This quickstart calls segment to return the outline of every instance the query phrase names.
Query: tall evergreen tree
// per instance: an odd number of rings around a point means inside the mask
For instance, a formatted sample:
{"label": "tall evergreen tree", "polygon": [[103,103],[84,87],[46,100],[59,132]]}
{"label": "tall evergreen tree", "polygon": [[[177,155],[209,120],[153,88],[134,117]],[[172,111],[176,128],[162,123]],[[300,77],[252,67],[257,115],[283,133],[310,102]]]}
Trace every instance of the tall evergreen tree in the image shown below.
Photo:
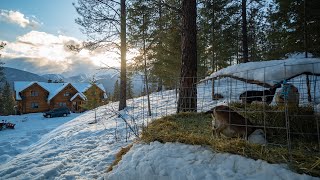
{"label": "tall evergreen tree", "polygon": [[2,105],[2,110],[0,110],[1,111],[3,115],[10,115],[14,114],[14,110],[15,102],[13,95],[13,93],[11,89],[10,84],[6,81],[4,85],[3,90],[1,95]]}
{"label": "tall evergreen tree", "polygon": [[134,59],[134,63],[133,65],[136,70],[143,72],[147,69],[148,80],[158,81],[161,86],[163,85],[168,88],[174,88],[179,75],[181,51],[180,48],[181,37],[180,20],[181,15],[178,8],[179,0],[169,0],[163,1],[159,0],[155,1],[137,0],[131,0],[132,4],[128,9],[128,32],[130,46],[138,49],[139,53]]}
{"label": "tall evergreen tree", "polygon": [[196,0],[183,0],[182,3],[182,38],[181,36],[182,44],[181,48],[182,54],[182,58],[180,79],[179,92],[179,96],[177,108],[177,112],[197,111],[197,89],[196,85],[197,79],[197,32],[196,20],[197,14]]}
{"label": "tall evergreen tree", "polygon": [[285,58],[288,54],[295,53],[301,53],[306,50],[317,56],[320,56],[320,33],[318,30],[320,27],[320,2],[316,0],[306,0],[300,1],[296,0],[292,1],[278,0],[274,0],[273,6],[269,8],[269,13],[268,18],[270,26],[268,30],[268,36],[269,46],[270,52],[268,56],[269,59],[274,59]]}

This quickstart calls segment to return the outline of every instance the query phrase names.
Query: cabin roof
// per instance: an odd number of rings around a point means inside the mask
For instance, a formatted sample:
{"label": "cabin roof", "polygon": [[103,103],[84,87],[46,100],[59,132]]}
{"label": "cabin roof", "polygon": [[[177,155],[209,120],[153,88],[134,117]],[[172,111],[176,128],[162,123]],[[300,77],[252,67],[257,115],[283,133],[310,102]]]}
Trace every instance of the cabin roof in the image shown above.
{"label": "cabin roof", "polygon": [[81,99],[86,100],[87,99],[85,95],[82,93],[78,93],[80,92],[77,93],[69,100],[72,101],[77,97],[79,96]]}
{"label": "cabin roof", "polygon": [[[32,81],[34,82],[26,81],[15,81],[14,83],[14,87],[16,100],[22,100],[22,99],[19,94],[19,92],[21,92],[26,89],[32,85],[36,83],[37,84],[47,91],[49,92],[49,94],[48,101],[49,101],[60,92],[67,86],[70,84],[80,93],[84,93],[87,90],[92,86],[90,83],[52,83],[42,82]],[[95,84],[104,92],[105,92],[104,88],[102,84]]]}

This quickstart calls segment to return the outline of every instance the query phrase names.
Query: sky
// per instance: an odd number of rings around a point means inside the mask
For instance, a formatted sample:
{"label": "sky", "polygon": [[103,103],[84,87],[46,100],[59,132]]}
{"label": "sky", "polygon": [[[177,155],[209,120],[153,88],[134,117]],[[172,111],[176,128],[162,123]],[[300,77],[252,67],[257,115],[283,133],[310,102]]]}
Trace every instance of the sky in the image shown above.
{"label": "sky", "polygon": [[66,48],[66,45],[75,44],[80,44],[87,39],[85,35],[81,33],[79,25],[75,23],[75,19],[79,16],[72,4],[77,0],[0,0],[0,41],[5,41],[8,45],[1,51],[2,57],[1,61],[5,63],[4,67],[11,67],[39,74],[62,74],[68,77],[69,76],[77,75],[82,73],[86,74],[91,73],[107,64],[110,66],[119,66],[117,55],[113,52],[104,51],[100,49],[92,51],[84,50],[78,53],[72,52]]}

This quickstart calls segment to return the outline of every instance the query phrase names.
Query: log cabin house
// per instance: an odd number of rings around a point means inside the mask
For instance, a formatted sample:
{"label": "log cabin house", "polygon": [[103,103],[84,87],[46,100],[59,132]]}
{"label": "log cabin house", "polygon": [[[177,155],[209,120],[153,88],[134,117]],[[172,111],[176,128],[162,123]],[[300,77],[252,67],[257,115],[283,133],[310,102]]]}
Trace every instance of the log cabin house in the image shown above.
{"label": "log cabin house", "polygon": [[15,81],[14,84],[15,98],[17,105],[17,112],[20,114],[30,113],[43,112],[56,108],[63,107],[67,107],[73,112],[82,112],[85,110],[82,106],[86,101],[89,94],[94,92],[97,96],[99,98],[99,102],[103,102],[106,98],[106,93],[103,86],[100,84],[80,83],[55,83],[37,82],[19,81]]}

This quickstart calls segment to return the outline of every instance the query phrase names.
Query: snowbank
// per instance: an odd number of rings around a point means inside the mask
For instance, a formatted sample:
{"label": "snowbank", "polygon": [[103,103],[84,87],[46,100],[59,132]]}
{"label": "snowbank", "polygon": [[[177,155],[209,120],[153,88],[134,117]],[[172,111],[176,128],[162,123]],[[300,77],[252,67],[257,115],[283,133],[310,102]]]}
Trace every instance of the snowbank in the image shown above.
{"label": "snowbank", "polygon": [[135,144],[129,152],[125,155],[120,163],[115,167],[113,171],[106,175],[105,179],[112,180],[138,180],[156,180],[160,179],[167,180],[204,180],[221,179],[225,180],[230,179],[244,179],[275,180],[279,179],[296,180],[300,179],[307,180],[318,179],[305,175],[297,174],[287,169],[283,166],[275,164],[270,164],[260,160],[255,161],[238,155],[233,155],[225,153],[214,153],[206,148],[205,147],[188,145],[177,143],[170,143],[162,144],[158,142],[154,142],[149,144]]}

